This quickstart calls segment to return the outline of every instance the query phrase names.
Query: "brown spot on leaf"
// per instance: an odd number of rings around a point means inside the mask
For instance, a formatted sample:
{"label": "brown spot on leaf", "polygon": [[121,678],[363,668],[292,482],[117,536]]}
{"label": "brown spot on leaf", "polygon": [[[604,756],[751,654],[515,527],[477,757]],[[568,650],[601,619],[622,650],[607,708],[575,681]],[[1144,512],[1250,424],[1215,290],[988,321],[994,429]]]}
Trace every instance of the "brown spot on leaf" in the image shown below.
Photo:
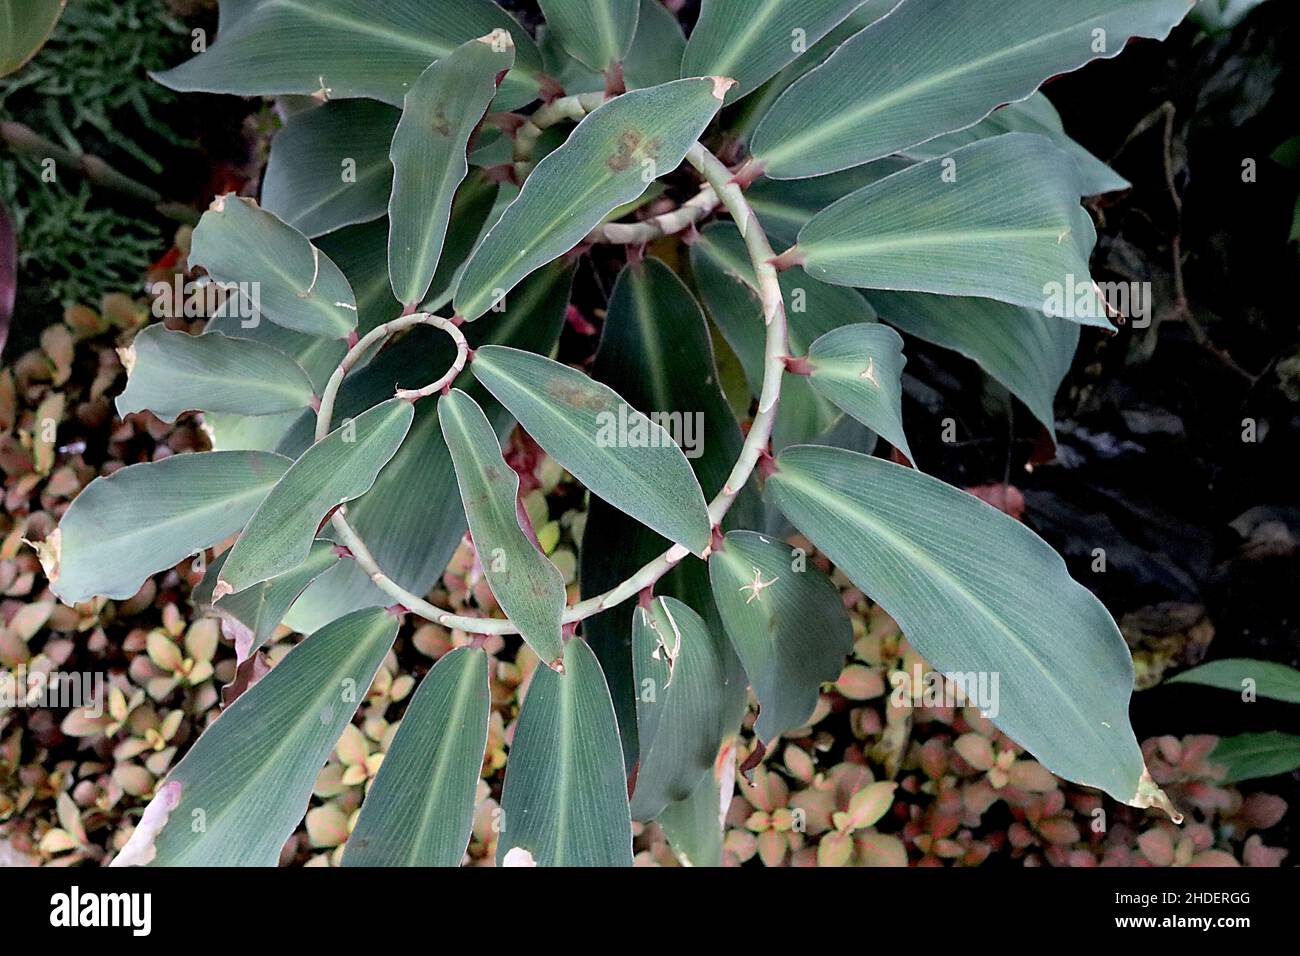
{"label": "brown spot on leaf", "polygon": [[547,392],[555,400],[574,408],[595,411],[607,410],[608,404],[605,396],[594,390],[588,390],[579,385],[561,380],[556,380],[547,384]]}
{"label": "brown spot on leaf", "polygon": [[607,157],[606,165],[615,171],[621,172],[630,168],[640,159],[645,158],[656,159],[661,145],[660,140],[656,138],[646,140],[638,130],[628,129],[621,134],[614,152]]}

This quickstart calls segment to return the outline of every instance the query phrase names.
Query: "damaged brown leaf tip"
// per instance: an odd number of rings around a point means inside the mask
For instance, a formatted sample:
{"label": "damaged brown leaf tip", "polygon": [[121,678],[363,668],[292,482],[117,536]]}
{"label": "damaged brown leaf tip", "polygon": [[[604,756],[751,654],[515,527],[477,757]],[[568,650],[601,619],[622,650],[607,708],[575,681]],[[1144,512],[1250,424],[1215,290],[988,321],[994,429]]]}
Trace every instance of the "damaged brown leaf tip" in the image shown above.
{"label": "damaged brown leaf tip", "polygon": [[156,856],[156,839],[180,801],[183,785],[178,781],[170,781],[162,786],[146,808],[139,822],[127,843],[109,866],[115,867],[138,866],[149,864]]}

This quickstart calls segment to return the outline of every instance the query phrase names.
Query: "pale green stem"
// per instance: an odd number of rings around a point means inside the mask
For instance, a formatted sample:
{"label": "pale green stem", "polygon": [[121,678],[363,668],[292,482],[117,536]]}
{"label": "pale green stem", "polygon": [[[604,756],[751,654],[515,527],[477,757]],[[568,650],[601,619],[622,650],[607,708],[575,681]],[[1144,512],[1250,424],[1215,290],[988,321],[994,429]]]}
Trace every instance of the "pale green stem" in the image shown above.
{"label": "pale green stem", "polygon": [[630,245],[639,245],[683,231],[706,216],[720,204],[714,187],[706,184],[694,197],[676,208],[654,217],[639,222],[627,223],[604,223],[597,227],[585,238],[585,242]]}
{"label": "pale green stem", "polygon": [[604,92],[594,92],[559,98],[535,111],[516,131],[513,152],[515,174],[520,181],[531,171],[537,141],[546,128],[567,120],[579,121],[609,99]]}
{"label": "pale green stem", "polygon": [[362,337],[350,348],[332,374],[322,393],[317,414],[315,440],[319,441],[329,433],[332,423],[334,407],[338,392],[347,374],[373,346],[382,342],[401,330],[420,324],[426,324],[446,332],[455,342],[457,355],[448,371],[436,381],[420,389],[398,389],[394,396],[411,401],[437,393],[451,384],[464,368],[468,357],[468,344],[457,326],[450,319],[418,311],[381,324]]}
{"label": "pale green stem", "polygon": [[[766,326],[765,367],[758,411],[727,482],[707,507],[711,522],[718,527],[742,489],[747,484],[770,441],[788,350],[788,336],[785,310],[776,272],[770,261],[775,255],[741,188],[731,181],[731,172],[699,142],[688,151],[686,159],[703,175],[709,187],[732,215],[744,238],[753,263]],[[511,620],[460,615],[434,605],[396,583],[385,574],[364,541],[346,520],[346,508],[339,508],[331,519],[340,539],[377,586],[410,612],[443,626],[477,634],[513,634],[518,630]],[[675,545],[614,588],[567,607],[561,619],[564,624],[576,623],[632,598],[653,585],[689,553],[683,546]],[[436,324],[432,316],[407,316],[373,330],[352,348],[332,378],[322,399],[317,426],[318,439],[328,433],[334,397],[343,377],[369,345],[418,320]],[[454,378],[460,369],[456,367],[442,379]]]}

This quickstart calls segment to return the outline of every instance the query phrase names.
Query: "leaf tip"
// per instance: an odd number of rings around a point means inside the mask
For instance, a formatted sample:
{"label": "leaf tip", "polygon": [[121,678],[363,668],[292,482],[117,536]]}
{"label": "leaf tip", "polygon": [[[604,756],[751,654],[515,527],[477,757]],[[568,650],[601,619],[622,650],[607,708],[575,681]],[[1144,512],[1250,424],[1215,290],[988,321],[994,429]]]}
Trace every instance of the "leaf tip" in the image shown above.
{"label": "leaf tip", "polygon": [[476,38],[478,42],[486,44],[496,52],[503,52],[514,47],[513,39],[509,31],[502,28],[496,28],[486,35]]}
{"label": "leaf tip", "polygon": [[136,352],[133,344],[125,347],[115,349],[117,356],[129,377],[133,371],[136,359]]}
{"label": "leaf tip", "polygon": [[56,528],[42,541],[31,541],[25,538],[21,540],[35,550],[45,575],[51,584],[58,582],[61,563],[61,528]]}
{"label": "leaf tip", "polygon": [[722,76],[711,76],[707,78],[712,81],[712,95],[721,102],[724,101],[726,94],[730,88],[736,85],[737,81],[733,78]]}
{"label": "leaf tip", "polygon": [[1158,786],[1150,774],[1149,770],[1144,768],[1135,794],[1126,804],[1141,809],[1154,807],[1164,811],[1174,824],[1181,824],[1184,818],[1169,796]]}
{"label": "leaf tip", "polygon": [[522,847],[516,846],[510,849],[502,859],[502,867],[536,867],[537,864],[531,852]]}
{"label": "leaf tip", "polygon": [[141,866],[152,862],[156,855],[156,839],[180,801],[183,786],[180,781],[169,781],[161,787],[145,809],[138,824],[124,847],[109,866],[114,867]]}

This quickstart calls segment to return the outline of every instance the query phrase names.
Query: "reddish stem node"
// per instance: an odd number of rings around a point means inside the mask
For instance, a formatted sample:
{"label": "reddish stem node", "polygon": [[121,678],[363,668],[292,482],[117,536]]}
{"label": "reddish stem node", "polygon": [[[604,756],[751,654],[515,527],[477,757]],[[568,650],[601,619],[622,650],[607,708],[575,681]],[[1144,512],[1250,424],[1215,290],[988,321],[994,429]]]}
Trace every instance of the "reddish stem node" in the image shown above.
{"label": "reddish stem node", "polygon": [[540,74],[538,81],[538,88],[544,103],[548,104],[565,95],[565,91],[559,81],[547,74]]}
{"label": "reddish stem node", "polygon": [[812,363],[807,356],[793,357],[795,356],[786,356],[784,360],[787,372],[797,375],[808,376],[812,374],[814,367]]}
{"label": "reddish stem node", "polygon": [[746,189],[755,181],[763,175],[764,171],[763,165],[750,158],[738,169],[733,174],[729,182],[739,185],[741,189]]}
{"label": "reddish stem node", "polygon": [[638,607],[643,609],[648,608],[654,598],[654,586],[651,584],[640,591],[638,595]]}
{"label": "reddish stem node", "polygon": [[605,95],[611,97],[620,95],[626,91],[626,84],[623,71],[623,66],[621,62],[615,62],[608,67],[605,72]]}
{"label": "reddish stem node", "polygon": [[806,262],[806,258],[799,249],[797,245],[791,247],[784,252],[768,260],[768,261],[779,273]]}

